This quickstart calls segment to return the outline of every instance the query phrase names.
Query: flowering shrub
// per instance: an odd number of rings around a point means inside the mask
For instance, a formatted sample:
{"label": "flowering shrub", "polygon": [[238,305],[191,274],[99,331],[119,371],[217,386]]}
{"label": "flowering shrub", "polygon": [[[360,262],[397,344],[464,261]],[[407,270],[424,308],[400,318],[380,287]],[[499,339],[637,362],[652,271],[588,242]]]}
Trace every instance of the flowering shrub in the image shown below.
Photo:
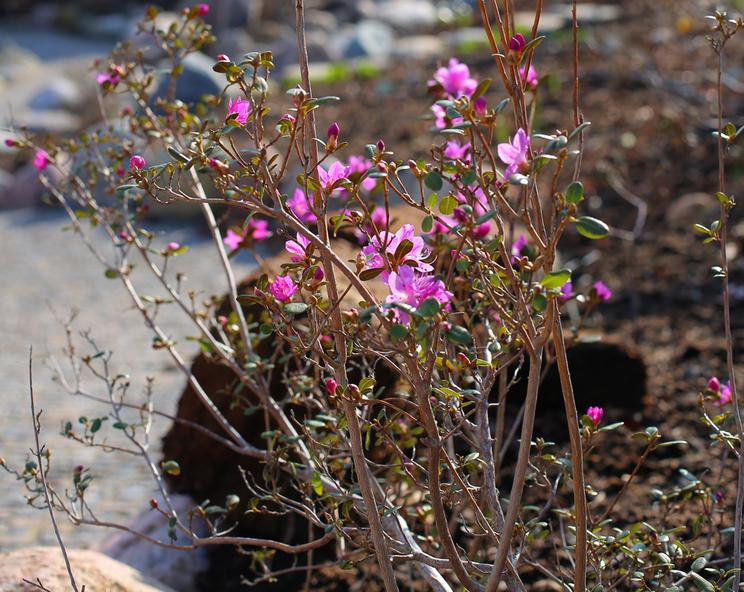
{"label": "flowering shrub", "polygon": [[[699,537],[645,523],[626,531],[613,527],[613,510],[631,480],[613,498],[588,507],[596,493],[584,479],[583,456],[619,425],[604,423],[604,408],[593,405],[581,416],[574,402],[561,314],[569,304],[583,307],[583,317],[614,294],[600,279],[582,294],[558,262],[558,243],[566,231],[597,241],[610,233],[605,222],[582,214],[581,156],[585,129],[577,100],[563,128],[547,134],[534,129],[533,108],[539,96],[539,9],[531,35],[518,34],[499,13],[492,29],[486,4],[480,2],[500,84],[474,78],[467,65],[452,57],[429,80],[435,134],[429,161],[412,161],[373,138],[363,154],[347,154],[341,125],[332,123],[322,138],[315,120],[336,97],[314,97],[308,76],[301,0],[296,20],[303,83],[289,91],[278,116],[268,108],[274,66],[270,52],[249,52],[238,61],[219,53],[212,68],[225,77],[225,92],[190,106],[175,99],[174,90],[186,56],[215,40],[201,17],[209,9],[205,3],[183,11],[179,25],[158,30],[155,9],[148,10],[142,28],[172,63],[166,92],[153,95],[157,73],[138,50],[124,45],[95,78],[104,94],[127,93],[137,106],[121,115],[128,134],[119,136],[111,129],[37,149],[34,161],[44,184],[67,212],[75,229],[86,239],[86,221],[106,232],[116,251],[111,259],[93,249],[111,279],[119,281],[153,334],[153,348],[167,352],[220,429],[208,430],[214,444],[264,464],[263,481],[246,478],[246,492],[236,491],[224,505],[197,504],[186,517],[169,502],[163,476],[186,478],[176,461],[153,462],[143,440],[152,409],[135,422],[123,417],[125,389],[99,365],[98,352],[84,360],[110,393],[111,418],[86,419],[82,428],[65,427],[65,435],[95,446],[100,429],[118,429],[151,469],[165,501],[151,506],[168,518],[169,530],[158,544],[192,548],[223,543],[249,549],[260,578],[272,579],[274,553],[303,555],[311,567],[313,550],[334,544],[336,565],[357,570],[373,554],[378,576],[388,592],[413,579],[437,590],[528,590],[525,572],[543,574],[564,589],[680,589],[690,580],[703,590],[731,589],[731,574],[722,569],[704,569],[709,552]],[[167,273],[168,258],[185,252],[187,245],[161,241],[146,228],[147,206],[183,202],[201,210],[220,258],[227,297],[199,300]],[[156,315],[160,306],[176,306],[193,321],[194,336],[206,356],[233,371],[241,391],[267,419],[261,447],[234,428],[189,367]],[[547,364],[555,362],[559,371],[571,451],[557,450],[533,433],[538,391]],[[308,541],[297,545],[228,533],[235,508],[250,513],[296,513],[311,525]],[[274,235],[286,235],[284,261],[240,290],[229,257]],[[51,505],[79,525],[104,525],[85,506],[91,471],[82,467],[74,473],[71,499],[51,488]],[[132,259],[136,254],[162,283],[170,299],[146,298],[137,291]],[[713,504],[716,495],[698,480],[691,490],[659,492],[660,503],[673,504],[679,498]],[[505,433],[506,403],[517,380],[527,384],[513,432]],[[721,407],[736,400],[735,389],[712,377],[703,395]],[[669,445],[655,427],[632,435],[646,446],[632,479],[648,454]],[[706,417],[720,441],[732,449],[742,444],[722,428],[723,419]],[[42,488],[37,465],[15,473],[34,492]],[[394,392],[377,383],[381,366],[394,375]],[[550,559],[542,543],[547,539],[571,562]],[[227,207],[231,226],[219,225],[213,207]],[[287,397],[271,389],[273,371],[280,372]],[[353,236],[354,257],[342,254],[341,236]],[[501,474],[503,458],[515,448],[513,471]],[[54,184],[42,173],[52,165],[65,180]],[[508,120],[514,127],[498,141],[497,121]],[[198,535],[194,520],[204,522],[209,534]],[[114,199],[102,201],[100,187],[108,188]],[[17,147],[33,148],[33,140],[26,137]],[[721,223],[707,233],[716,239]]]}

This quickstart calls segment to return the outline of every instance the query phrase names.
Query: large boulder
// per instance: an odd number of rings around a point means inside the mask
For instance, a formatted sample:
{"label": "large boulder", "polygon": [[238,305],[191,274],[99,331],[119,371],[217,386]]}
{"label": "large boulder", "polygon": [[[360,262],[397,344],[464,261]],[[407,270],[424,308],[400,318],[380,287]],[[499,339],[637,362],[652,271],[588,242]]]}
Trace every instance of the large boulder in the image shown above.
{"label": "large boulder", "polygon": [[[33,547],[21,549],[0,554],[0,592],[37,592],[39,588],[23,581],[40,582],[49,590],[70,590],[70,584],[66,568],[60,549],[56,547]],[[174,592],[171,588],[143,575],[136,570],[99,552],[87,550],[67,550],[74,575],[79,587],[85,585],[86,590],[105,592],[110,591],[143,592]]]}

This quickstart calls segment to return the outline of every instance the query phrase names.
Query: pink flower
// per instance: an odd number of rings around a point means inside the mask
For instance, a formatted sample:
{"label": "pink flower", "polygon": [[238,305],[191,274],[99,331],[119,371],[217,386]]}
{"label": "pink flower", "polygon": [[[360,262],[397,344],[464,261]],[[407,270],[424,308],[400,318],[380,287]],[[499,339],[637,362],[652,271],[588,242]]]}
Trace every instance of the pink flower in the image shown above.
{"label": "pink flower", "polygon": [[733,396],[731,382],[729,381],[725,384],[721,384],[717,377],[711,377],[708,382],[707,386],[709,390],[718,395],[718,399],[714,401],[715,405],[720,407],[729,403],[733,400]]}
{"label": "pink flower", "polygon": [[281,302],[286,302],[290,301],[297,290],[297,286],[291,278],[287,276],[277,276],[273,282],[269,285],[269,289],[276,299]]}
{"label": "pink flower", "polygon": [[602,407],[594,406],[590,406],[587,410],[586,414],[596,426],[600,423],[604,415],[604,411]]}
{"label": "pink flower", "polygon": [[435,125],[438,129],[442,129],[463,123],[464,119],[460,117],[452,119],[447,116],[445,108],[440,105],[435,104],[430,106],[435,118]]}
{"label": "pink flower", "polygon": [[296,188],[292,197],[287,200],[287,205],[297,218],[303,222],[315,222],[317,218],[310,208],[310,203],[303,190],[299,188]]}
{"label": "pink flower", "polygon": [[223,243],[231,250],[229,251],[234,251],[238,249],[244,240],[244,235],[237,233],[231,229],[228,229],[226,235],[223,239]]}
{"label": "pink flower", "polygon": [[334,184],[338,181],[347,177],[349,173],[349,169],[340,162],[337,161],[330,165],[329,169],[327,171],[321,166],[318,167],[318,172],[322,188],[328,193],[330,193]]}
{"label": "pink flower", "polygon": [[487,102],[484,96],[479,96],[473,103],[473,107],[474,111],[479,117],[483,117],[486,112]]}
{"label": "pink flower", "polygon": [[508,46],[512,51],[519,52],[523,51],[526,45],[526,38],[520,33],[515,34],[509,41]]}
{"label": "pink flower", "polygon": [[292,255],[290,259],[294,262],[302,261],[307,256],[307,249],[311,243],[304,235],[297,233],[296,240],[289,240],[285,242],[285,249]]}
{"label": "pink flower", "polygon": [[530,142],[530,138],[522,128],[519,128],[513,139],[508,142],[498,144],[497,149],[499,157],[504,164],[508,165],[504,173],[504,177],[507,181],[512,175],[526,167],[527,163],[527,156]]}
{"label": "pink flower", "polygon": [[[433,270],[432,266],[422,261],[429,253],[425,248],[423,238],[415,236],[415,227],[410,224],[404,224],[398,232],[394,233],[384,230],[379,233],[379,238],[375,236],[371,238],[369,245],[363,247],[361,252],[364,259],[365,269],[387,269],[381,275],[383,280],[387,280],[388,264],[394,271],[404,267],[415,267],[419,272],[426,273]],[[395,254],[402,241],[409,241],[412,245],[411,249],[396,261]],[[383,251],[387,256],[383,257]]]}
{"label": "pink flower", "polygon": [[448,67],[440,67],[436,72],[433,79],[442,86],[447,93],[456,98],[463,96],[471,96],[477,86],[477,80],[470,77],[470,72],[468,66],[459,62],[455,57],[449,59]]}
{"label": "pink flower", "polygon": [[42,150],[37,150],[37,151],[33,160],[33,164],[40,173],[47,168],[51,161],[48,154]]}
{"label": "pink flower", "polygon": [[169,242],[167,246],[167,250],[170,251],[177,251],[182,246],[177,242]]}
{"label": "pink flower", "polygon": [[146,162],[144,158],[140,155],[135,154],[130,158],[129,165],[130,170],[138,170],[142,169],[146,166]]}
{"label": "pink flower", "polygon": [[228,116],[235,115],[235,120],[241,125],[245,125],[251,110],[251,105],[249,101],[240,97],[234,99],[230,99],[228,103]]}
{"label": "pink flower", "polygon": [[101,87],[108,83],[112,86],[115,86],[121,79],[119,75],[108,72],[102,72],[96,74],[96,81]]}
{"label": "pink flower", "polygon": [[512,263],[522,256],[522,252],[525,246],[527,246],[528,242],[526,238],[523,234],[519,234],[521,235],[513,242],[511,251],[512,257]]}
{"label": "pink flower", "polygon": [[335,379],[331,378],[327,378],[324,383],[326,390],[331,397],[335,396],[337,389],[338,385]]}
{"label": "pink flower", "polygon": [[469,153],[472,145],[468,143],[461,145],[456,140],[451,140],[447,142],[446,148],[443,151],[443,155],[450,160],[461,160],[466,163],[471,162],[471,157]]}
{"label": "pink flower", "polygon": [[226,235],[223,239],[223,243],[232,251],[237,250],[246,240],[249,242],[263,240],[273,235],[268,229],[268,221],[262,219],[250,218],[241,233],[237,232],[232,229],[228,229]]}
{"label": "pink flower", "polygon": [[389,221],[386,209],[383,207],[377,206],[373,211],[370,216],[372,222],[378,230],[387,230]]}
{"label": "pink flower", "polygon": [[601,281],[596,281],[593,286],[593,289],[598,299],[603,302],[609,300],[613,294],[611,290]]}
{"label": "pink flower", "polygon": [[[443,282],[431,275],[422,275],[416,272],[411,267],[404,265],[396,271],[391,272],[386,282],[390,290],[391,294],[386,298],[386,302],[391,303],[398,302],[417,307],[428,298],[434,298],[443,306],[448,309],[449,303],[453,298],[453,294],[447,290]],[[396,310],[396,317],[403,323],[408,323],[410,319],[409,315],[402,311]]]}
{"label": "pink flower", "polygon": [[558,297],[559,302],[568,302],[573,296],[572,283],[570,280],[564,284],[561,288],[561,293]]}
{"label": "pink flower", "polygon": [[[363,174],[369,170],[373,165],[370,160],[362,156],[353,155],[348,158],[348,175],[357,174]],[[365,177],[360,186],[367,191],[371,191],[376,187],[377,183],[375,178]]]}
{"label": "pink flower", "polygon": [[525,65],[519,69],[519,74],[522,81],[526,83],[527,86],[533,89],[537,88],[538,84],[538,78],[537,71],[531,63],[525,75]]}
{"label": "pink flower", "polygon": [[206,15],[209,11],[209,4],[205,3],[199,3],[197,12],[198,16],[202,16]]}
{"label": "pink flower", "polygon": [[229,62],[231,61],[228,55],[224,54],[218,54],[216,57],[216,61],[219,62]]}

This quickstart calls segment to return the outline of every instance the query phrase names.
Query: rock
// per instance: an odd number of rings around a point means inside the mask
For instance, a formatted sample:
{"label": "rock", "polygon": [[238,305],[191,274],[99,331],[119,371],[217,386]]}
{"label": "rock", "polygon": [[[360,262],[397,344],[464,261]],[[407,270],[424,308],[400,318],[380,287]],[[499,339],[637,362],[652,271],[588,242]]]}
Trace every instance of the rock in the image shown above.
{"label": "rock", "polygon": [[437,24],[438,19],[436,7],[430,2],[426,0],[387,0],[380,3],[365,2],[360,5],[362,13],[368,18],[378,19],[400,31],[409,32],[430,29]]}
{"label": "rock", "polygon": [[[45,587],[51,590],[70,590],[70,584],[60,549],[55,546],[26,548],[0,554],[0,592],[36,592],[39,588],[23,582],[23,578],[34,582],[40,580]],[[117,590],[129,592],[174,592],[171,588],[139,573],[134,569],[99,552],[86,550],[67,550],[78,586],[85,585],[86,590],[103,592]]]}
{"label": "rock", "polygon": [[82,102],[83,96],[80,89],[77,84],[68,78],[54,77],[49,80],[46,86],[36,93],[28,103],[29,109],[47,111],[54,110],[63,110],[68,109],[75,112]]}
{"label": "rock", "polygon": [[[6,184],[2,183],[3,190],[0,194],[0,210],[33,207],[39,205],[43,196],[47,193],[46,188],[38,181],[38,173],[35,167],[29,162],[8,179]],[[61,180],[59,175],[53,167],[48,167],[45,173],[53,182]]]}
{"label": "rock", "polygon": [[[207,550],[203,547],[193,551],[182,551],[156,546],[128,532],[117,532],[98,544],[95,550],[132,567],[141,573],[181,592],[196,592],[196,575],[208,568]],[[160,539],[167,530],[167,520],[159,513],[149,509],[139,514],[128,526],[135,531]],[[173,507],[180,516],[185,516],[197,503],[188,496],[175,494],[169,497]],[[207,536],[206,528],[198,529],[199,523],[194,525],[200,536]],[[158,501],[160,507],[167,507],[160,497]],[[186,540],[177,542],[186,543]]]}
{"label": "rock", "polygon": [[339,22],[336,16],[332,12],[321,10],[309,10],[306,15],[305,20],[307,32],[316,31],[322,31],[328,34],[335,34],[339,28]]}
{"label": "rock", "polygon": [[8,43],[3,45],[0,49],[0,79],[7,81],[11,81],[22,75],[27,76],[34,72],[40,71],[42,66],[40,61],[33,52],[28,51],[16,45]]}
{"label": "rock", "polygon": [[390,26],[378,20],[365,19],[361,21],[353,28],[343,48],[343,54],[345,58],[372,58],[385,59],[391,54],[394,38],[393,32]]}
{"label": "rock", "polygon": [[413,36],[405,36],[397,40],[393,48],[392,56],[396,58],[423,59],[429,59],[438,57],[443,54],[445,43],[441,36],[433,35],[415,35]]}
{"label": "rock", "polygon": [[[225,77],[211,70],[216,60],[200,52],[196,52],[188,55],[183,61],[184,69],[176,84],[176,98],[186,103],[198,103],[204,95],[209,94],[218,95],[226,84]],[[170,78],[166,74],[157,82],[157,96],[165,96]]]}

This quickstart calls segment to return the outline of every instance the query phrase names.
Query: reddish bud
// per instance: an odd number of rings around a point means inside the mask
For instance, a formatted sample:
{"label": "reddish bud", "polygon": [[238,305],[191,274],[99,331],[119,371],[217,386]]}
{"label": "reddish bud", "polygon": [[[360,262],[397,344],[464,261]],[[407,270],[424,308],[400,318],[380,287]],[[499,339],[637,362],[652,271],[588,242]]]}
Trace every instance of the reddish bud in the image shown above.
{"label": "reddish bud", "polygon": [[329,126],[327,132],[329,142],[332,139],[337,139],[340,133],[340,128],[337,122],[332,122]]}
{"label": "reddish bud", "polygon": [[711,377],[708,382],[707,387],[707,388],[716,393],[720,392],[721,385],[719,379],[716,377]]}
{"label": "reddish bud", "polygon": [[157,509],[158,507],[158,502],[154,498],[150,500],[150,507],[153,509]]}
{"label": "reddish bud", "polygon": [[144,158],[140,155],[134,155],[130,158],[129,165],[131,170],[140,170],[146,166],[146,162]]}
{"label": "reddish bud", "polygon": [[202,16],[206,15],[209,11],[209,4],[205,3],[201,3],[200,5],[199,3],[197,10],[197,14],[198,16]]}
{"label": "reddish bud", "polygon": [[383,140],[381,139],[379,139],[376,145],[377,148],[379,152],[384,152],[385,148],[385,144]]}
{"label": "reddish bud", "polygon": [[217,62],[229,62],[231,61],[229,57],[225,54],[218,54],[216,57]]}
{"label": "reddish bud", "polygon": [[15,141],[9,138],[5,138],[4,142],[7,147],[11,147],[15,146]]}
{"label": "reddish bud", "polygon": [[326,390],[330,396],[335,396],[337,389],[338,385],[336,381],[332,378],[329,378],[325,380],[325,386]]}
{"label": "reddish bud", "polygon": [[525,37],[520,33],[515,34],[509,41],[508,45],[511,50],[516,52],[520,52],[524,50],[526,43]]}
{"label": "reddish bud", "polygon": [[314,272],[313,276],[316,281],[320,281],[324,279],[324,273],[322,269],[323,268],[317,267]]}

